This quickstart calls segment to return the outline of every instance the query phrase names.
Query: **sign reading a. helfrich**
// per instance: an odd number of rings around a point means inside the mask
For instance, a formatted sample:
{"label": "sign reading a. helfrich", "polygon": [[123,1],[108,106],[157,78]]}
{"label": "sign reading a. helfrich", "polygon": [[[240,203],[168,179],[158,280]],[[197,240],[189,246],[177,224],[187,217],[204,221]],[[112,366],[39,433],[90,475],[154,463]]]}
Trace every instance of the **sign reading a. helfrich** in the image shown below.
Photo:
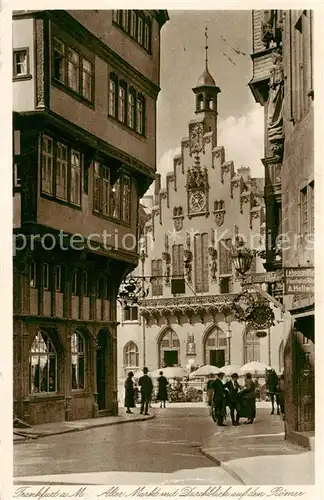
{"label": "sign reading a. helfrich", "polygon": [[285,294],[314,294],[314,267],[299,267],[297,268],[285,268]]}

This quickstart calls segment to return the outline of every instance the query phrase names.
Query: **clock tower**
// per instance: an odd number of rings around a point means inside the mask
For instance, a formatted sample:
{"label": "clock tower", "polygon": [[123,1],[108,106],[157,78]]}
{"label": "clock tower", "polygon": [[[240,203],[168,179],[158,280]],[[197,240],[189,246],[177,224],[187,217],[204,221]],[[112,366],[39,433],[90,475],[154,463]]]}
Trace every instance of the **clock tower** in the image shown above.
{"label": "clock tower", "polygon": [[217,87],[214,79],[211,75],[208,68],[208,38],[207,27],[205,33],[206,42],[205,49],[206,54],[205,59],[205,69],[204,71],[198,80],[196,87],[192,89],[196,97],[196,105],[195,112],[198,118],[202,118],[203,128],[203,133],[212,132],[212,137],[213,147],[217,146],[217,96],[221,91],[219,87]]}

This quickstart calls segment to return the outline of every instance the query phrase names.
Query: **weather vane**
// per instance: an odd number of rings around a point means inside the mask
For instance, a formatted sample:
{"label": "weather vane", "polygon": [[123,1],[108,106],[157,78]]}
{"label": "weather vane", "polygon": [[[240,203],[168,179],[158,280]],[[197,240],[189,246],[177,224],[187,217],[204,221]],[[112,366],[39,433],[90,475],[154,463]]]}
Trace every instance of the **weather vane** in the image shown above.
{"label": "weather vane", "polygon": [[205,31],[206,46],[205,44],[206,57],[205,62],[206,60],[206,70],[208,67],[208,29],[206,26]]}

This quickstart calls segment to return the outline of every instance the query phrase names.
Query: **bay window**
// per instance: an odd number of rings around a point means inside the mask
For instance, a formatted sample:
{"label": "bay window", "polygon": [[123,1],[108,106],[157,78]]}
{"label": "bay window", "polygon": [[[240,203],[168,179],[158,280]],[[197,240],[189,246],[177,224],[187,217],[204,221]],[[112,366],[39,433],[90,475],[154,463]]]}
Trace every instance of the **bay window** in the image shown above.
{"label": "bay window", "polygon": [[61,199],[67,201],[68,197],[68,187],[67,183],[68,169],[68,150],[67,146],[63,144],[58,142],[57,145],[56,170],[56,196]]}
{"label": "bay window", "polygon": [[69,89],[78,94],[87,101],[91,102],[94,100],[93,93],[93,63],[76,50],[55,36],[53,39],[53,61],[52,74],[54,82],[59,82]]}
{"label": "bay window", "polygon": [[42,139],[41,164],[42,177],[41,192],[45,195],[49,195],[54,198],[70,203],[74,205],[81,206],[81,178],[83,156],[80,152],[73,149],[68,146],[43,134]]}
{"label": "bay window", "polygon": [[130,220],[131,194],[131,181],[130,177],[122,173],[112,175],[111,169],[102,163],[95,161],[94,164],[94,176],[93,209],[94,213],[120,220],[128,224]]}
{"label": "bay window", "polygon": [[49,194],[53,194],[53,167],[54,159],[53,144],[53,140],[49,137],[44,135],[42,139],[42,191]]}

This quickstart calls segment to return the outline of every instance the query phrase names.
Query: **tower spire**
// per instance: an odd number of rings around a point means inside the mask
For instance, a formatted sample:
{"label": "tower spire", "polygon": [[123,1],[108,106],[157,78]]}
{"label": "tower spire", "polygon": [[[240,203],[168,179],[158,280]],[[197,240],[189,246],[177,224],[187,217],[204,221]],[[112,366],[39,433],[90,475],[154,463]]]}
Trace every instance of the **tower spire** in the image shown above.
{"label": "tower spire", "polygon": [[205,47],[205,51],[206,57],[205,55],[206,70],[208,70],[208,29],[209,28],[205,27],[205,42],[206,42]]}

